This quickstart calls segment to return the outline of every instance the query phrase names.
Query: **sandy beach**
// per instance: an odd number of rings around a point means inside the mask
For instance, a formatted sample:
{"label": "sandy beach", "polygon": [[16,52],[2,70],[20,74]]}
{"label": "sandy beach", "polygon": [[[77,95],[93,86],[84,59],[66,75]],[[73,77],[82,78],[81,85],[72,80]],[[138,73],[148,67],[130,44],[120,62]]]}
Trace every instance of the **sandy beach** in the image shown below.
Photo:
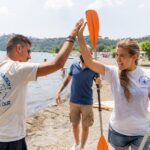
{"label": "sandy beach", "polygon": [[[60,105],[58,106],[48,107],[32,116],[27,120],[27,141],[29,150],[69,150],[74,142],[73,139],[71,124],[69,120],[69,100],[67,100]],[[86,145],[85,150],[96,150],[96,148],[98,141],[100,137],[100,128],[99,113],[97,108],[93,108],[94,114],[94,123],[93,125],[90,129],[89,137]],[[111,112],[112,111],[108,111],[102,110],[103,124],[103,126],[104,134],[107,141],[107,139],[108,123]],[[106,95],[109,101],[111,98],[108,93],[104,94],[106,92],[102,91],[107,88],[108,89],[104,91],[109,91],[107,85],[103,85],[103,87],[101,93],[103,93],[101,97],[103,99],[104,99],[103,95]],[[96,88],[94,88],[94,101],[97,102],[97,99]]]}
{"label": "sandy beach", "polygon": [[[48,107],[36,113],[32,116],[27,119],[27,136],[26,138],[29,150],[70,150],[74,142],[73,139],[72,129],[71,124],[69,120],[69,99],[66,98],[62,104],[58,106],[56,106]],[[100,136],[100,125],[99,112],[97,108],[93,108],[94,114],[94,123],[92,127],[90,128],[88,140],[85,147],[85,150],[96,150],[97,148],[97,144],[99,140]],[[101,96],[101,100],[104,101],[108,101],[113,100],[113,98],[111,92],[110,86],[106,81],[102,81]],[[111,113],[111,111],[102,110],[102,115],[103,127],[104,135],[107,142],[109,120]],[[105,63],[106,64],[112,65],[116,65],[115,60],[110,58],[101,58],[101,61]],[[96,85],[94,83],[93,86],[93,95],[94,103],[98,102],[97,97]],[[108,144],[109,148],[109,150],[110,150],[114,149]]]}
{"label": "sandy beach", "polygon": [[[48,107],[36,113],[32,116],[27,119],[27,136],[26,138],[29,150],[70,150],[70,149],[74,142],[73,137],[71,124],[69,120],[69,99],[65,99],[63,103],[61,105],[57,106]],[[88,140],[85,147],[85,150],[96,150],[97,144],[99,140],[100,136],[100,127],[99,112],[97,108],[93,108],[94,114],[94,123],[93,125],[90,129]],[[102,81],[101,96],[101,100],[112,100],[112,96],[109,84],[108,84],[104,81]],[[102,110],[103,127],[105,139],[107,140],[109,116],[111,115],[111,111]],[[94,83],[93,86],[93,91],[94,103],[98,102],[97,97],[96,87]],[[114,60],[113,59],[109,59],[109,63],[107,58],[103,58],[103,62],[107,63],[108,64],[114,64]],[[112,149],[110,145],[109,144],[109,149],[111,150]]]}
{"label": "sandy beach", "polygon": [[[69,100],[67,100],[58,106],[48,107],[32,116],[27,120],[27,141],[29,150],[69,150],[74,142],[73,139],[72,129],[71,124],[69,120]],[[94,123],[92,127],[90,128],[89,137],[86,145],[85,150],[96,150],[96,148],[98,141],[100,137],[100,129],[99,112],[97,108],[93,108],[94,114]],[[111,112],[112,111],[108,111],[102,110],[103,124],[103,128],[106,141],[107,139],[108,123]],[[101,94],[101,99],[102,99],[109,100],[111,99],[111,93],[109,93],[109,85],[105,84],[104,83],[102,89]],[[97,96],[96,89],[97,88],[93,87],[94,91],[94,101],[97,102]],[[105,99],[103,95],[107,95],[107,98]],[[106,92],[107,90],[107,94],[103,94]]]}

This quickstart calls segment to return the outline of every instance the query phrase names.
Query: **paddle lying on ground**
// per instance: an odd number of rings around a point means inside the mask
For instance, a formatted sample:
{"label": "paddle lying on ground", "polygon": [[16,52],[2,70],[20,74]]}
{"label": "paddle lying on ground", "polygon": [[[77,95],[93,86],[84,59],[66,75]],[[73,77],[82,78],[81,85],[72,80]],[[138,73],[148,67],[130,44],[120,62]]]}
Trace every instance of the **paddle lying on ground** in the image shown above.
{"label": "paddle lying on ground", "polygon": [[[96,11],[94,10],[87,10],[86,12],[86,16],[88,28],[90,36],[90,38],[92,45],[95,50],[95,54],[96,52],[96,46],[99,34],[99,19]],[[101,106],[100,91],[100,87],[101,86],[97,85],[97,90],[98,98],[99,108],[100,124],[101,136],[98,142],[97,149],[98,150],[108,150],[108,146],[104,136],[103,133],[102,121]]]}

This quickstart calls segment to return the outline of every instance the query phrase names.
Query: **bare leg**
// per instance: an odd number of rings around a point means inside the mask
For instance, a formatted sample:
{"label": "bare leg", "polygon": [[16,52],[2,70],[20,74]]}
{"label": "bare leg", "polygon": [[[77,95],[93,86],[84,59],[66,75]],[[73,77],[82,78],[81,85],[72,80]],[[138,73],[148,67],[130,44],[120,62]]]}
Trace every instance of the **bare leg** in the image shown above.
{"label": "bare leg", "polygon": [[89,127],[84,127],[82,130],[81,143],[81,148],[84,148],[85,144],[87,140],[89,131]]}
{"label": "bare leg", "polygon": [[[115,148],[115,150],[129,150],[129,147],[125,147],[127,148]],[[133,150],[135,150],[134,148]],[[132,149],[131,148],[131,150],[132,150]]]}
{"label": "bare leg", "polygon": [[131,150],[135,150],[136,149],[132,146],[131,145]]}
{"label": "bare leg", "polygon": [[73,125],[73,131],[75,142],[75,144],[79,145],[80,143],[79,135],[80,131],[79,128],[79,124],[77,125]]}

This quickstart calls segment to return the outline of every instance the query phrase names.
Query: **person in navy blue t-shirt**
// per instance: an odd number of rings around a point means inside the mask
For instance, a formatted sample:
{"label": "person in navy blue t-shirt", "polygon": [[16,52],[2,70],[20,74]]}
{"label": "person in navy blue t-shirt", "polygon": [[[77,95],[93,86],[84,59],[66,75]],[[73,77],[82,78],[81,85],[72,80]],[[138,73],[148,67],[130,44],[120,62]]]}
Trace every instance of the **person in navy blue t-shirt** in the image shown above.
{"label": "person in navy blue t-shirt", "polygon": [[[81,55],[80,56],[80,61],[77,61],[73,63],[70,67],[70,69],[69,73],[65,79],[64,80],[57,93],[56,94],[56,103],[59,104],[61,100],[61,99],[60,95],[63,90],[68,84],[71,80],[72,79],[71,87],[70,106],[70,120],[72,124],[73,128],[73,132],[75,140],[75,144],[73,146],[71,150],[83,150],[88,136],[89,128],[92,125],[94,121],[92,108],[93,100],[93,94],[92,89],[93,81],[94,79],[98,85],[100,83],[100,79],[98,78],[98,74],[87,68]],[[82,118],[82,128],[81,141],[80,143],[80,139],[79,135],[80,135],[79,131],[79,126],[81,118]],[[87,48],[92,52],[90,47],[91,46],[87,45]]]}

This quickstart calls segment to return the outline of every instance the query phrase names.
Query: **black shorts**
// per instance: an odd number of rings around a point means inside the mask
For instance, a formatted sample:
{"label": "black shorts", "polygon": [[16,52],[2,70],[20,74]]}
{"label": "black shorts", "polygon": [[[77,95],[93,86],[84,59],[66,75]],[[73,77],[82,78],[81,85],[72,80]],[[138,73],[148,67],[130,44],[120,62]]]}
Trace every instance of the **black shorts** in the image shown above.
{"label": "black shorts", "polygon": [[27,150],[27,146],[25,140],[25,138],[22,139],[17,141],[9,142],[0,142],[0,150]]}

